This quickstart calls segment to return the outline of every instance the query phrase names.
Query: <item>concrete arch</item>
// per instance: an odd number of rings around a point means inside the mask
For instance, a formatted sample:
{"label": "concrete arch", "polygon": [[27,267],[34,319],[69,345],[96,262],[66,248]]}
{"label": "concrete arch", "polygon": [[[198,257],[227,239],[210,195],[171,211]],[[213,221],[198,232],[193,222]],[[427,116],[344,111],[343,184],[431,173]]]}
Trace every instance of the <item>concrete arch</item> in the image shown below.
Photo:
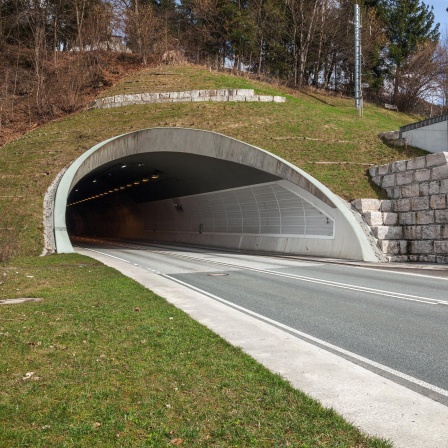
{"label": "concrete arch", "polygon": [[[322,184],[295,166],[264,150],[214,132],[180,128],[152,128],[118,136],[97,144],[77,159],[61,177],[55,194],[53,226],[55,250],[60,254],[73,251],[66,223],[73,233],[96,235],[101,231],[107,236],[177,242],[239,249],[258,250],[370,261],[378,261],[372,246],[352,213],[341,200]],[[150,173],[157,173],[157,180],[151,185]],[[121,168],[129,168],[125,177]]]}

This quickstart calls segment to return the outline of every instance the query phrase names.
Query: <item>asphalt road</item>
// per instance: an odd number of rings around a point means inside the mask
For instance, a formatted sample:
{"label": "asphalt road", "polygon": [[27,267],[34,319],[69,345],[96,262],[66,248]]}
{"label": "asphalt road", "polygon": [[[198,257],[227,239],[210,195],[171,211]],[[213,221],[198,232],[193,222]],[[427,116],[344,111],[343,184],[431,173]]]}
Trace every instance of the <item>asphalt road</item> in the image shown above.
{"label": "asphalt road", "polygon": [[151,245],[78,242],[78,245],[128,262],[169,279],[205,293],[212,300],[218,300],[289,332],[295,336],[301,338],[363,366],[444,404],[448,405],[448,279],[440,272],[381,269],[269,256],[237,254],[207,249],[190,249],[173,246]]}

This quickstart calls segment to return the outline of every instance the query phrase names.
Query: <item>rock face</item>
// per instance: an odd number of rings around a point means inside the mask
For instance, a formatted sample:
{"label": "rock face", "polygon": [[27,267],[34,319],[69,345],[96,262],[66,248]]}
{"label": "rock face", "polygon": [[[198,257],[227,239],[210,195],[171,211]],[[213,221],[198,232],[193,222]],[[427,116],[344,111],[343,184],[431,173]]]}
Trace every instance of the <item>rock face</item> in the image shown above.
{"label": "rock face", "polygon": [[404,138],[400,138],[400,132],[398,131],[387,131],[389,132],[384,132],[379,134],[379,136],[385,143],[399,147],[403,147],[407,144],[405,139]]}
{"label": "rock face", "polygon": [[91,102],[88,106],[89,109],[98,109],[120,107],[130,105],[157,103],[200,102],[208,101],[217,102],[272,102],[279,103],[286,102],[286,98],[279,96],[256,95],[253,89],[215,89],[213,90],[197,90],[178,92],[171,92],[149,93],[118,95],[112,97],[102,98]]}
{"label": "rock face", "polygon": [[374,183],[385,189],[390,199],[386,200],[366,199],[358,199],[352,202],[353,207],[359,211],[377,239],[380,248],[390,261],[403,262],[411,261],[416,262],[448,263],[448,153],[444,152],[373,167],[369,171]]}

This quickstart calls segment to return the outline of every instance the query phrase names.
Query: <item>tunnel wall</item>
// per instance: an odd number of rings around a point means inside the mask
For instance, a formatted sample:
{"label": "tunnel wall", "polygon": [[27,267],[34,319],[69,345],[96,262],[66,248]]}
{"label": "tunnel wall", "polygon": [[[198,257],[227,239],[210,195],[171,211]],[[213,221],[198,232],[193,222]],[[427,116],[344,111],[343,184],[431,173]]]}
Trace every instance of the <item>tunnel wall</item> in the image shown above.
{"label": "tunnel wall", "polygon": [[[256,250],[273,250],[280,252],[372,261],[379,261],[369,241],[351,212],[342,201],[327,188],[309,175],[291,164],[261,149],[213,132],[175,128],[155,128],[135,132],[110,139],[97,145],[85,153],[71,165],[63,176],[57,190],[54,208],[54,228],[56,252],[72,252],[73,248],[68,235],[65,219],[68,195],[79,180],[96,168],[113,160],[135,154],[151,152],[166,152],[191,153],[234,162],[261,170],[279,177],[287,181],[288,189],[314,208],[321,211],[334,225],[334,232],[328,236],[307,234],[291,236],[260,234],[244,234],[243,238],[230,234],[226,241],[226,247]],[[201,235],[199,231],[194,238],[188,237],[186,242],[222,246],[222,238],[217,235],[221,232],[206,232]],[[148,222],[146,216],[150,216],[153,205],[139,205],[142,227],[148,229]],[[142,232],[137,221],[132,220],[134,229],[127,227],[120,236],[144,236],[147,232]],[[148,238],[169,241],[168,232],[155,232]],[[99,220],[104,219],[93,215],[91,219]],[[178,237],[174,237],[171,241],[179,241]]]}
{"label": "tunnel wall", "polygon": [[140,205],[142,219],[144,220],[142,237],[153,240],[177,242],[190,244],[247,249],[255,247],[260,250],[277,252],[294,251],[298,239],[334,239],[335,222],[329,215],[304,199],[302,191],[300,196],[296,190],[300,188],[286,181],[280,181],[185,197],[175,198]]}

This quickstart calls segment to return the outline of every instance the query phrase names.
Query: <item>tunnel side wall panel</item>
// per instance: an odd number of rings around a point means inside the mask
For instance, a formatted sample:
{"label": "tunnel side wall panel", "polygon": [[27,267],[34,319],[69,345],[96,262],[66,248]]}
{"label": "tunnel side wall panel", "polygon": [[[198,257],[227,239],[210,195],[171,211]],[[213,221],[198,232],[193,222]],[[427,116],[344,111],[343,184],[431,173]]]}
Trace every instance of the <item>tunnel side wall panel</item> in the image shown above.
{"label": "tunnel side wall panel", "polygon": [[345,226],[339,215],[339,210],[332,208],[304,190],[286,181],[279,181],[265,184],[239,188],[194,196],[177,198],[141,204],[140,213],[144,222],[140,239],[177,243],[219,247],[240,250],[261,251],[357,259],[360,255],[356,245],[351,244],[352,230],[349,226]]}

